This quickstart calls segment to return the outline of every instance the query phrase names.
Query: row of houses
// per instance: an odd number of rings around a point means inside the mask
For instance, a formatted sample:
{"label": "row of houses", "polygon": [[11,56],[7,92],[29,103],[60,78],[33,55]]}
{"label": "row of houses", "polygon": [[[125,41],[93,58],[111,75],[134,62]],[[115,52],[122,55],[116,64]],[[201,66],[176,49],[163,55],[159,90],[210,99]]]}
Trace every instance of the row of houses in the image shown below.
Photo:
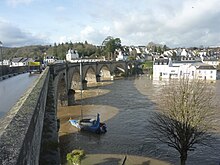
{"label": "row of houses", "polygon": [[202,59],[190,57],[186,58],[175,58],[167,57],[169,58],[164,57],[160,57],[160,58],[154,60],[153,63],[153,77],[154,79],[158,79],[165,78],[163,79],[172,78],[178,78],[187,77],[191,79],[196,78],[196,79],[211,80],[216,80],[217,78],[217,65],[219,65],[219,61],[215,61],[214,65]]}
{"label": "row of houses", "polygon": [[[144,53],[138,54],[137,53],[136,60],[146,59],[144,60],[152,60],[153,62],[153,78],[155,79],[159,79],[163,78],[165,79],[174,78],[187,77],[191,79],[195,78],[199,79],[210,80],[215,80],[218,78],[217,75],[217,68],[219,65],[220,61],[219,56],[219,52],[216,52],[212,51],[212,53],[207,53],[207,50],[191,50],[183,48],[177,48],[179,49],[174,49],[166,51],[162,54],[156,53],[151,53],[145,49],[141,49],[148,53]],[[116,60],[127,60],[129,55],[129,54],[123,51],[119,50],[118,49],[117,55],[118,53]]]}
{"label": "row of houses", "polygon": [[[32,62],[36,61],[36,60],[32,58],[22,57],[15,57],[17,58],[13,58],[10,60],[3,60],[3,65],[6,65],[12,67],[24,66],[28,66],[29,61],[30,62]],[[53,56],[45,56],[42,62],[45,65],[51,64],[57,62],[55,61],[59,61],[58,59]]]}
{"label": "row of houses", "polygon": [[19,57],[15,57],[17,58],[13,58],[10,60],[3,60],[3,65],[6,65],[11,67],[26,66],[27,66],[29,62],[33,62],[34,60],[31,58]]}

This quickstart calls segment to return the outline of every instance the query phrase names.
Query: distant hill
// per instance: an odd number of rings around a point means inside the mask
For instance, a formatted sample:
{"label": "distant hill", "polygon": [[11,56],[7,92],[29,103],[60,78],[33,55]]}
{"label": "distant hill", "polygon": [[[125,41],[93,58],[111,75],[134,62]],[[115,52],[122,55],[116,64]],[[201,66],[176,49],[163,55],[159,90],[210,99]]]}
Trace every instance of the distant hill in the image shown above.
{"label": "distant hill", "polygon": [[50,45],[36,45],[20,47],[12,48],[7,47],[3,47],[3,59],[11,59],[15,57],[30,57],[36,59],[40,59],[47,55],[52,55],[58,58],[59,59],[65,59],[65,56],[69,48],[70,49],[76,49],[80,55],[81,57],[81,55],[90,57],[91,56],[101,56],[101,52],[97,46],[90,44],[86,43],[68,43],[56,44],[55,42],[54,46]]}
{"label": "distant hill", "polygon": [[12,48],[4,47],[3,50],[3,59],[10,59],[16,57],[27,57],[38,58],[42,57],[43,53],[48,51],[50,47],[49,46],[33,45],[35,46],[30,46],[20,47]]}

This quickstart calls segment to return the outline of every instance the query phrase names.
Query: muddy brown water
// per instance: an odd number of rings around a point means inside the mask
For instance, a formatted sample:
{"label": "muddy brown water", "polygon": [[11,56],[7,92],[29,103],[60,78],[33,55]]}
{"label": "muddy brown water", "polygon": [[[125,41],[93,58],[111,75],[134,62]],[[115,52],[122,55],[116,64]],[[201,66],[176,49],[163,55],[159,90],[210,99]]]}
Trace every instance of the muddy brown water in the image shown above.
{"label": "muddy brown water", "polygon": [[[129,155],[145,157],[165,161],[172,164],[179,164],[179,155],[176,151],[157,141],[153,138],[150,130],[148,121],[155,109],[155,104],[157,100],[157,95],[164,82],[156,80],[154,81],[145,75],[140,77],[117,80],[109,84],[96,87],[94,86],[89,88],[87,92],[87,97],[82,100],[83,106],[79,105],[71,107],[64,107],[57,112],[61,119],[60,142],[62,164],[66,164],[65,158],[67,153],[72,151],[74,149],[81,149],[85,150],[86,154],[103,155]],[[196,150],[189,153],[187,163],[189,165],[218,165],[220,161],[220,129],[215,135],[216,139],[210,142],[213,147],[201,146],[197,146]],[[85,132],[79,132],[69,124],[68,119],[70,118],[78,118],[82,107],[85,115],[95,115],[98,111],[101,115],[101,120],[107,124],[108,133],[102,135],[98,135]],[[220,81],[218,81],[213,85],[220,97]],[[120,164],[121,160],[120,159],[112,164]],[[111,164],[111,159],[110,161],[104,164]],[[80,104],[80,100],[76,101]],[[84,96],[86,95],[85,91]]]}

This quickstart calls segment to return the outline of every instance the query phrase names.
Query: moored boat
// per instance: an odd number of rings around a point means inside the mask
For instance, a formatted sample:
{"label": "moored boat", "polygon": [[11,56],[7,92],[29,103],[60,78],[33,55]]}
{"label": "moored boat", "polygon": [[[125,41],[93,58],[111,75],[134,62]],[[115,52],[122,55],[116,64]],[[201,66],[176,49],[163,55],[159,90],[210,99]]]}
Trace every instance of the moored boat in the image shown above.
{"label": "moored boat", "polygon": [[97,114],[97,118],[96,120],[92,118],[86,118],[79,120],[69,120],[70,123],[80,131],[86,131],[96,133],[105,133],[107,132],[107,128],[105,123],[101,123],[100,120],[100,114]]}

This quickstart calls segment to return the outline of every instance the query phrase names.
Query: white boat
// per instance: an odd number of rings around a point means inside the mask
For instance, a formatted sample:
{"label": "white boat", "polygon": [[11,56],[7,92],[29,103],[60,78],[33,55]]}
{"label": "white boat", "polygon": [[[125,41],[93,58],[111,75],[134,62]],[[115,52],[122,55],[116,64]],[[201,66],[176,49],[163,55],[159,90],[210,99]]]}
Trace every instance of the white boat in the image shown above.
{"label": "white boat", "polygon": [[92,118],[83,119],[79,120],[69,120],[71,124],[79,130],[82,131],[87,131],[95,133],[105,133],[107,132],[107,128],[105,123],[101,123],[100,120],[100,114],[97,114],[97,118],[96,120]]}

